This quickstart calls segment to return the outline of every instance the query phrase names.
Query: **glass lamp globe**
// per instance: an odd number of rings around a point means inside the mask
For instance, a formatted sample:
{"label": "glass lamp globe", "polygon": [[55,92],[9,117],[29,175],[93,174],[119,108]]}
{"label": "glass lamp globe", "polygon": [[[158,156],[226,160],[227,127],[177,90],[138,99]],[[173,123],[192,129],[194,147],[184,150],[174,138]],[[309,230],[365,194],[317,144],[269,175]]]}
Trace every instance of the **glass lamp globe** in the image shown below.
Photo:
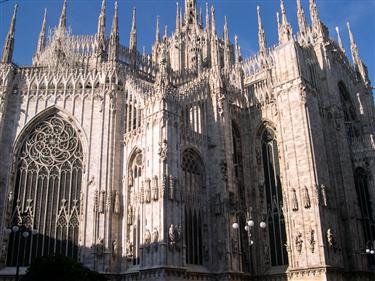
{"label": "glass lamp globe", "polygon": [[14,232],[18,232],[19,231],[19,227],[16,225],[12,227],[12,231]]}
{"label": "glass lamp globe", "polygon": [[370,254],[373,255],[375,254],[375,251],[374,250],[370,250]]}
{"label": "glass lamp globe", "polygon": [[9,228],[6,228],[4,231],[5,235],[10,235],[12,232],[13,231]]}
{"label": "glass lamp globe", "polygon": [[370,253],[370,249],[367,248],[366,251],[367,255],[368,254]]}
{"label": "glass lamp globe", "polygon": [[249,231],[249,226],[247,225],[243,228],[247,231]]}
{"label": "glass lamp globe", "polygon": [[238,229],[239,227],[238,222],[237,224],[236,222],[232,224],[232,228],[234,229]]}
{"label": "glass lamp globe", "polygon": [[23,237],[26,238],[29,236],[29,232],[26,231],[22,233]]}
{"label": "glass lamp globe", "polygon": [[266,227],[266,223],[262,221],[261,223],[260,221],[260,228],[265,229]]}
{"label": "glass lamp globe", "polygon": [[247,223],[249,227],[253,227],[255,223],[254,222],[253,220],[249,220]]}
{"label": "glass lamp globe", "polygon": [[250,240],[250,245],[251,247],[254,243],[254,241],[252,240]]}

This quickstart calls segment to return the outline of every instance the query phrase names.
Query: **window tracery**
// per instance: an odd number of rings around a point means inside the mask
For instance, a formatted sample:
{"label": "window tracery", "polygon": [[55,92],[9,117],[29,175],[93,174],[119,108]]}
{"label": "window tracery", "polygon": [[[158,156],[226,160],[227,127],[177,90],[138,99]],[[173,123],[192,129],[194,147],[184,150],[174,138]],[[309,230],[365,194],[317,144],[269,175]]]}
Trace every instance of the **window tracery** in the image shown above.
{"label": "window tracery", "polygon": [[78,237],[80,206],[83,152],[81,144],[74,128],[62,118],[55,114],[48,117],[34,127],[23,142],[15,163],[17,167],[12,210],[11,224],[27,224],[31,227],[38,230],[38,234],[27,238],[20,239],[20,233],[12,233],[9,238],[7,258],[7,266],[15,266],[18,257],[20,265],[28,265],[33,257],[59,254],[78,259]]}
{"label": "window tracery", "polygon": [[268,224],[269,240],[271,256],[271,262],[272,266],[284,265],[288,264],[288,257],[285,245],[286,245],[286,231],[283,210],[283,205],[282,188],[280,178],[280,172],[278,150],[278,145],[273,130],[265,129],[262,135],[262,149],[263,165],[265,182],[266,196],[267,202]]}
{"label": "window tracery", "polygon": [[186,264],[203,264],[203,250],[204,248],[203,241],[206,241],[204,237],[208,233],[203,233],[203,211],[201,207],[200,202],[205,195],[205,175],[203,162],[198,154],[193,149],[188,149],[183,152],[181,166],[183,174],[183,181],[185,189],[186,202],[189,207],[185,207],[185,228],[184,228],[186,240]]}

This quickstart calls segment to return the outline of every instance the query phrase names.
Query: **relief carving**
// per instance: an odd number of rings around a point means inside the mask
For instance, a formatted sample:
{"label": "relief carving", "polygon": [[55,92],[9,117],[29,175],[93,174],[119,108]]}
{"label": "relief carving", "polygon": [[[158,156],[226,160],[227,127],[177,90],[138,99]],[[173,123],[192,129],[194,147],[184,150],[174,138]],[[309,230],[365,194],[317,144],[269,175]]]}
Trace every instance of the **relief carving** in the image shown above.
{"label": "relief carving", "polygon": [[152,199],[155,201],[159,200],[158,199],[158,192],[159,194],[158,185],[158,177],[155,175],[153,178],[153,182],[152,195]]}

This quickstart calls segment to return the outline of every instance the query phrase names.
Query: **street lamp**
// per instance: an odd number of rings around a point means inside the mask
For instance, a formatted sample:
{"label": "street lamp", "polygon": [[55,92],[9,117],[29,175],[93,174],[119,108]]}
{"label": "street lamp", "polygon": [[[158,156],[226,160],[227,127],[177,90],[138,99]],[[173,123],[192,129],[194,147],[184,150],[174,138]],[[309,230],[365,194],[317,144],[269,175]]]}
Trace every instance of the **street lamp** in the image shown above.
{"label": "street lamp", "polygon": [[368,240],[370,241],[367,241],[366,245],[365,254],[370,255],[375,255],[375,239],[374,241]]}
{"label": "street lamp", "polygon": [[[31,224],[29,219],[28,218],[28,213],[26,212],[22,214],[21,215],[21,221],[17,222],[13,225],[5,229],[4,231],[6,235],[11,235],[13,232],[14,236],[17,233],[21,233],[22,237],[26,239],[31,235],[35,235],[38,234],[38,230],[34,229],[32,229],[32,224]],[[15,281],[19,281],[19,266],[20,268],[19,261],[19,254],[20,250],[18,246],[17,248],[16,271]]]}
{"label": "street lamp", "polygon": [[[234,212],[235,216],[235,220],[233,224],[232,223],[232,228],[237,231],[240,227],[239,223],[237,221],[237,216],[241,215],[245,216],[246,214],[246,224],[244,227],[245,232],[246,230],[248,241],[248,253],[249,253],[251,273],[253,273],[252,258],[251,246],[254,244],[254,240],[252,238],[252,229],[254,228],[255,224],[254,220],[252,218],[252,212],[251,214],[252,209],[250,207],[250,210],[246,212],[242,211],[238,211]],[[258,224],[261,229],[265,229],[267,226],[266,222],[262,221]]]}

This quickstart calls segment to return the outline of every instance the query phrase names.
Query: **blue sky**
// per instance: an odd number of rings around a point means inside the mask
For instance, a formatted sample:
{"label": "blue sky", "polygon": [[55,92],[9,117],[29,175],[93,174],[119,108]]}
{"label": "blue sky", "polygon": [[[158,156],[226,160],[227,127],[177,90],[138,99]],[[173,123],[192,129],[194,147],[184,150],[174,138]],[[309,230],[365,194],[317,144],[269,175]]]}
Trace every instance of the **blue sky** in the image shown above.
{"label": "blue sky", "polygon": [[[369,68],[370,78],[375,84],[375,0],[317,0],[320,17],[329,28],[331,37],[336,38],[335,25],[340,28],[343,42],[348,54],[350,54],[349,41],[345,22],[349,21],[362,58]],[[276,0],[209,0],[209,4],[214,4],[216,9],[218,32],[222,33],[223,28],[224,14],[228,17],[230,35],[233,42],[234,34],[238,35],[243,55],[246,57],[258,51],[256,6],[260,4],[268,45],[271,46],[277,43],[276,11],[280,10],[280,2]],[[10,0],[5,2],[0,1],[0,24],[0,44],[2,49],[9,24],[14,4],[19,3],[19,9],[16,30],[16,37],[14,57],[14,61],[21,65],[29,65],[33,54],[35,50],[43,16],[44,8],[48,8],[47,24],[52,27],[58,24],[58,20],[61,10],[63,0]],[[131,20],[132,6],[137,8],[138,49],[142,51],[143,45],[149,51],[155,37],[155,26],[156,16],[159,15],[161,20],[161,26],[168,25],[170,33],[175,27],[175,20],[176,0],[119,0],[119,14],[120,40],[122,44],[128,45]],[[100,9],[101,0],[68,0],[68,25],[71,26],[74,34],[95,34],[97,27],[97,20]],[[291,23],[294,31],[298,29],[296,19],[296,0],[285,0],[288,19]],[[107,34],[109,33],[112,20],[114,0],[107,0]],[[302,0],[308,22],[310,19],[308,8],[308,0]],[[197,0],[198,10],[201,5],[204,13],[205,0]],[[185,2],[180,0],[180,6]]]}

